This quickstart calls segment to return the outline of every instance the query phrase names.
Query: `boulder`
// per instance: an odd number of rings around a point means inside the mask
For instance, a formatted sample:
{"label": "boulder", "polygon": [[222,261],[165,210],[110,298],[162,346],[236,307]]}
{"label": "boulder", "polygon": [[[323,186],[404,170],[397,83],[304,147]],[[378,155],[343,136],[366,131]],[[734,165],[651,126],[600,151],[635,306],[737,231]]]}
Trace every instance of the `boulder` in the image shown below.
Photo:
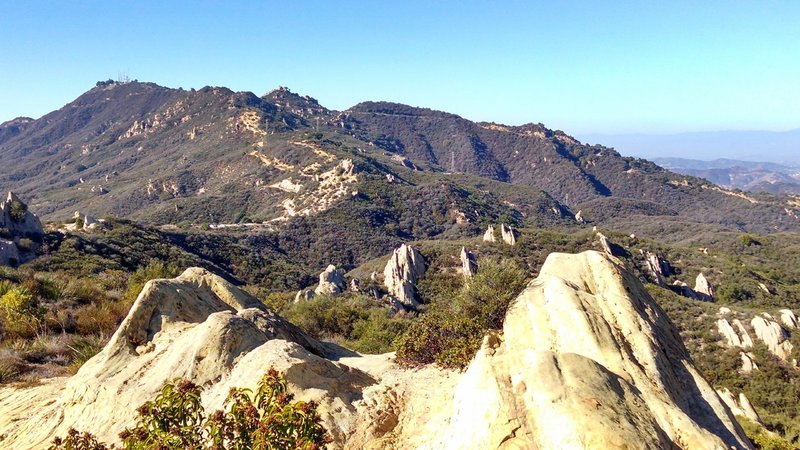
{"label": "boulder", "polygon": [[16,237],[33,236],[40,236],[44,234],[41,222],[37,216],[28,210],[27,205],[18,198],[13,192],[9,192],[5,201],[0,204],[0,228],[5,228],[9,232]]}
{"label": "boulder", "polygon": [[349,284],[349,288],[351,292],[353,292],[360,293],[361,291],[361,282],[358,278],[353,278]]}
{"label": "boulder", "polygon": [[718,332],[723,336],[727,347],[736,347],[745,349],[753,347],[753,342],[749,334],[739,319],[734,319],[731,324],[727,319],[722,318],[717,321]]}
{"label": "boulder", "polygon": [[710,301],[714,299],[714,288],[702,272],[696,278],[694,290],[696,294],[701,298],[699,299]]}
{"label": "boulder", "polygon": [[462,266],[462,273],[466,279],[472,278],[478,269],[477,261],[475,255],[464,247],[461,248],[460,258]]}
{"label": "boulder", "polygon": [[514,246],[516,243],[516,231],[509,226],[504,225],[506,224],[501,224],[501,236],[504,242],[509,245]]}
{"label": "boulder", "polygon": [[509,307],[502,333],[488,336],[456,388],[450,422],[442,432],[446,448],[513,448],[568,449],[631,448],[751,449],[751,444],[729,410],[695,367],[677,332],[665,314],[633,274],[626,272],[621,262],[597,252],[590,251],[576,255],[550,254],[539,275]]}
{"label": "boulder", "polygon": [[582,215],[582,210],[579,210],[575,215],[574,217],[576,222],[580,224],[584,224],[585,222],[585,220]]}
{"label": "boulder", "polygon": [[486,242],[494,243],[496,240],[494,234],[494,229],[492,225],[489,225],[483,236],[483,241]]}
{"label": "boulder", "polygon": [[758,370],[758,367],[753,358],[753,354],[749,353],[742,352],[740,355],[742,361],[742,365],[740,370],[742,373],[749,374],[754,370]]}
{"label": "boulder", "polygon": [[788,333],[776,322],[760,316],[756,316],[751,321],[751,325],[756,335],[768,348],[772,353],[783,360],[787,360],[794,346],[788,340]]}
{"label": "boulder", "polygon": [[394,250],[387,263],[384,270],[384,283],[390,295],[392,296],[405,306],[409,307],[416,308],[419,304],[416,294],[416,289],[415,285],[425,272],[426,268],[424,260],[422,256],[417,250],[406,244],[402,244],[401,246]]}
{"label": "boulder", "polygon": [[328,265],[326,269],[319,275],[319,282],[314,291],[316,295],[329,295],[333,296],[341,294],[345,290],[346,284],[344,277],[344,274],[333,265]]}
{"label": "boulder", "polygon": [[610,240],[603,234],[597,230],[596,234],[599,240],[601,247],[606,254],[610,256],[613,256],[614,254],[612,249]]}
{"label": "boulder", "polygon": [[779,310],[781,322],[789,329],[795,329],[798,327],[798,323],[797,319],[795,315],[792,310],[786,309]]}
{"label": "boulder", "polygon": [[732,392],[726,388],[716,390],[722,400],[734,415],[745,417],[763,426],[764,424],[759,416],[752,406],[749,400],[743,392],[739,394],[737,399]]}

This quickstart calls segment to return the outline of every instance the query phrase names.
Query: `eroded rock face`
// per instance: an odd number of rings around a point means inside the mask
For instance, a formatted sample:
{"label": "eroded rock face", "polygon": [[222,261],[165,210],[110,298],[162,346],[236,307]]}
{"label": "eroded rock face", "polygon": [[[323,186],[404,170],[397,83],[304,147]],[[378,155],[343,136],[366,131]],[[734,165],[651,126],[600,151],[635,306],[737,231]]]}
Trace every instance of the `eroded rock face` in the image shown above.
{"label": "eroded rock face", "polygon": [[425,272],[426,266],[423,257],[417,250],[406,244],[402,244],[401,246],[394,250],[384,270],[384,283],[390,295],[407,307],[417,307],[419,304],[416,294],[416,289],[415,285]]}
{"label": "eroded rock face", "polygon": [[753,342],[749,334],[739,319],[735,319],[731,322],[724,318],[717,321],[718,332],[723,336],[728,347],[736,347],[745,349],[753,347]]}
{"label": "eroded rock face", "polygon": [[504,225],[506,224],[501,224],[501,236],[504,242],[509,245],[514,246],[516,243],[516,231],[509,226]]}
{"label": "eroded rock face", "polygon": [[17,265],[20,261],[20,257],[18,249],[14,241],[0,239],[0,265]]}
{"label": "eroded rock face", "polygon": [[465,247],[462,247],[460,255],[460,259],[462,266],[462,273],[466,279],[472,278],[478,269],[477,260],[474,254],[466,249]]}
{"label": "eroded rock face", "polygon": [[[333,438],[331,449],[353,449],[634,448],[751,449],[748,441],[715,391],[701,378],[668,320],[633,274],[627,273],[620,262],[594,251],[575,255],[551,254],[537,279],[510,305],[502,335],[490,334],[464,374],[431,367],[407,369],[394,364],[391,355],[360,355],[313,339],[264,307],[257,299],[202,269],[190,269],[175,279],[149,281],[107,346],[69,379],[50,380],[31,388],[0,387],[0,435],[6,435],[3,446],[17,449],[46,448],[54,436],[63,436],[70,427],[96,433],[102,440],[115,442],[120,431],[131,422],[139,405],[156,394],[164,382],[183,376],[205,387],[202,402],[208,412],[219,408],[232,387],[252,388],[270,366],[283,373],[297,400],[317,400],[323,423]],[[413,255],[405,261],[415,267]]]}
{"label": "eroded rock face", "polygon": [[645,256],[646,258],[646,264],[656,284],[663,287],[666,286],[665,277],[670,274],[669,265],[656,254],[655,253],[647,252]]}
{"label": "eroded rock face", "polygon": [[346,284],[344,277],[344,274],[333,265],[329,265],[319,276],[319,283],[314,292],[319,295],[338,295],[344,292]]}
{"label": "eroded rock face", "polygon": [[710,301],[714,299],[715,292],[713,287],[703,273],[700,273],[697,277],[695,283],[694,291],[701,299]]}
{"label": "eroded rock face", "polygon": [[779,312],[781,321],[787,328],[792,329],[796,329],[798,326],[798,321],[795,315],[792,310],[786,309],[781,309]]}
{"label": "eroded rock face", "polygon": [[5,201],[0,204],[0,228],[5,228],[11,234],[18,237],[31,236],[42,236],[44,232],[39,218],[28,209],[26,204],[19,199],[13,192],[9,192]]}
{"label": "eroded rock face", "polygon": [[490,225],[489,225],[483,236],[483,241],[486,242],[494,243],[496,240],[494,234],[494,228]]}
{"label": "eroded rock face", "polygon": [[691,289],[686,283],[679,280],[675,280],[672,285],[675,290],[681,295],[688,298],[694,299],[698,299],[698,297],[694,290]]}
{"label": "eroded rock face", "polygon": [[450,448],[690,448],[695,449],[752,448],[728,409],[695,368],[675,329],[638,280],[624,270],[620,262],[596,252],[585,252],[578,255],[550,254],[538,277],[512,304],[507,315],[502,334],[488,337],[456,389],[452,418],[444,437]]}
{"label": "eroded rock face", "polygon": [[716,390],[723,401],[729,408],[733,414],[749,418],[755,422],[763,425],[762,420],[752,406],[749,400],[744,393],[740,393],[737,398],[732,392],[726,388]]}
{"label": "eroded rock face", "polygon": [[760,316],[756,316],[751,321],[751,325],[757,337],[762,340],[771,352],[783,360],[787,360],[794,346],[788,340],[788,334],[776,321]]}

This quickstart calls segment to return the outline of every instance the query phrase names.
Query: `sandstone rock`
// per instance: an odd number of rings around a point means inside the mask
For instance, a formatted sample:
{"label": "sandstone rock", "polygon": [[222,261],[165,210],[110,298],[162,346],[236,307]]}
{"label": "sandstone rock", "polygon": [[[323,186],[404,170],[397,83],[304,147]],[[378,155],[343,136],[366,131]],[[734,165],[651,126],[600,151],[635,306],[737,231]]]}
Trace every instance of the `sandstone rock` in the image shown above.
{"label": "sandstone rock", "polygon": [[189,269],[176,279],[150,281],[107,346],[69,379],[51,379],[31,388],[0,387],[0,434],[5,448],[45,448],[54,436],[63,436],[69,427],[96,433],[102,440],[114,442],[122,428],[129,425],[139,404],[155,395],[164,382],[182,376],[206,387],[201,400],[208,412],[219,408],[231,387],[252,388],[267,368],[273,367],[285,375],[291,392],[300,400],[317,400],[323,423],[333,437],[332,449],[621,448],[752,449],[728,408],[695,369],[675,329],[633,274],[627,273],[620,262],[593,251],[575,255],[551,254],[537,279],[510,305],[502,335],[490,333],[465,374],[431,367],[409,370],[393,364],[392,355],[359,355],[329,344],[320,344],[266,308],[255,298],[202,269]]}
{"label": "sandstone rock", "polygon": [[788,333],[776,322],[756,315],[751,321],[751,325],[757,337],[761,339],[771,352],[783,360],[787,360],[794,346],[788,340]]}
{"label": "sandstone rock", "polygon": [[353,279],[352,279],[349,285],[349,287],[350,291],[355,292],[361,292],[360,286],[361,284],[360,280],[356,278],[355,278]]}
{"label": "sandstone rock", "polygon": [[419,304],[416,294],[416,289],[415,285],[418,280],[425,272],[426,268],[424,260],[422,256],[417,250],[406,244],[402,244],[401,246],[394,250],[384,270],[384,283],[390,295],[394,297],[405,306],[414,308],[418,306]]}
{"label": "sandstone rock", "polygon": [[734,415],[742,416],[762,425],[763,427],[763,422],[752,406],[748,398],[741,392],[737,398],[726,388],[716,390],[719,396]]}
{"label": "sandstone rock", "polygon": [[670,274],[670,270],[668,264],[656,254],[647,251],[646,256],[646,265],[652,276],[656,284],[663,287],[666,286],[665,277]]}
{"label": "sandstone rock", "polygon": [[345,289],[346,283],[344,278],[344,274],[333,265],[329,265],[319,276],[319,283],[314,292],[318,295],[331,295],[333,296],[341,294]]}
{"label": "sandstone rock", "polygon": [[579,210],[575,215],[575,219],[577,223],[582,224],[586,223],[585,222],[585,220],[582,215],[582,210]]}
{"label": "sandstone rock", "polygon": [[600,232],[596,232],[596,234],[599,240],[601,246],[603,250],[607,255],[612,256],[613,256],[613,252],[610,241],[605,235]]}
{"label": "sandstone rock", "polygon": [[700,299],[705,300],[713,300],[715,292],[713,287],[703,273],[700,273],[697,277],[695,283],[694,291],[699,295]]}
{"label": "sandstone rock", "polygon": [[742,373],[749,374],[754,370],[758,370],[758,367],[753,358],[752,354],[743,352],[740,355],[742,361],[742,365],[740,370]]}
{"label": "sandstone rock", "polygon": [[465,278],[472,278],[478,269],[477,261],[475,255],[464,247],[461,248],[460,258],[462,266],[462,271]]}
{"label": "sandstone rock", "polygon": [[625,271],[621,262],[595,252],[585,252],[578,255],[550,254],[539,275],[511,305],[507,314],[502,334],[488,337],[455,390],[451,421],[442,434],[448,448],[539,448],[543,449],[584,448],[688,448],[696,449],[752,448],[730,411],[695,368],[675,329],[635,276]]}
{"label": "sandstone rock", "polygon": [[764,292],[769,295],[774,295],[775,292],[771,289],[765,284],[761,282],[758,283],[760,289]]}
{"label": "sandstone rock", "polygon": [[781,322],[789,329],[796,329],[798,326],[798,321],[795,315],[792,310],[786,309],[779,310]]}
{"label": "sandstone rock", "polygon": [[509,226],[504,225],[506,224],[501,224],[501,235],[504,242],[509,245],[514,246],[516,243],[516,231]]}
{"label": "sandstone rock", "polygon": [[494,228],[490,224],[483,236],[483,241],[486,242],[494,243],[496,240],[494,234]]}
{"label": "sandstone rock", "polygon": [[315,292],[311,289],[306,288],[308,289],[302,289],[297,292],[294,301],[294,303],[298,303],[302,301],[306,301],[311,299],[315,296]]}
{"label": "sandstone rock", "polygon": [[418,171],[420,170],[413,162],[406,158],[400,155],[395,154],[392,157],[393,160],[398,163],[409,169],[416,170],[414,171]]}
{"label": "sandstone rock", "polygon": [[11,265],[15,265],[21,262],[19,252],[17,247],[14,241],[0,239],[0,265],[8,266]]}
{"label": "sandstone rock", "polygon": [[731,309],[726,307],[720,307],[719,312],[720,315],[726,315],[731,313]]}
{"label": "sandstone rock", "polygon": [[726,319],[718,319],[717,324],[718,332],[723,336],[727,347],[736,347],[745,349],[753,347],[753,342],[749,334],[739,319],[734,319],[732,324]]}
{"label": "sandstone rock", "polygon": [[[40,220],[37,216],[27,209],[27,205],[18,198],[13,192],[9,192],[5,201],[0,204],[0,228],[5,228],[12,235],[19,237],[23,237],[27,235],[40,236],[44,234]],[[20,216],[15,216],[14,211],[19,211],[23,211]]]}

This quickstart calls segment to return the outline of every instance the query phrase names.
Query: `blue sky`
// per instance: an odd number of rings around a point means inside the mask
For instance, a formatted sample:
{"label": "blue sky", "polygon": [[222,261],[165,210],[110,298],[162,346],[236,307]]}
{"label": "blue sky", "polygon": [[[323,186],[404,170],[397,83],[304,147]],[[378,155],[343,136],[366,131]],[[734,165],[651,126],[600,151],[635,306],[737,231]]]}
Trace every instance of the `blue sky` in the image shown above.
{"label": "blue sky", "polygon": [[280,85],[314,97],[329,108],[344,109],[363,100],[388,100],[449,111],[471,119],[515,124],[538,122],[572,133],[666,133],[690,131],[740,129],[786,130],[800,127],[800,2],[745,1],[637,2],[423,1],[288,1],[270,2],[30,1],[2,0],[0,22],[0,122],[21,115],[38,117],[69,102],[99,81],[126,73],[132,78],[185,88],[219,85],[260,95]]}

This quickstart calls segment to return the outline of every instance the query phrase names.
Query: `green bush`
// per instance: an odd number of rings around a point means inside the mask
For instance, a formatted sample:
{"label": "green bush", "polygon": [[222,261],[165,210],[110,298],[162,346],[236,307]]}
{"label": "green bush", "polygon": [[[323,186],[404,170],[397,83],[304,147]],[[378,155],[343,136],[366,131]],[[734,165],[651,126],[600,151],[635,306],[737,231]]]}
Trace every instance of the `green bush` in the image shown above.
{"label": "green bush", "polygon": [[436,363],[443,367],[456,368],[465,368],[480,347],[483,336],[490,330],[501,328],[510,303],[526,287],[527,273],[511,260],[497,261],[485,258],[479,261],[479,269],[476,275],[462,286],[455,294],[446,290],[441,292],[444,297],[433,299],[434,304],[431,311],[409,326],[405,333],[395,342],[398,362],[410,365]]}
{"label": "green bush", "polygon": [[[248,389],[234,389],[229,393],[223,409],[207,416],[201,403],[202,388],[187,380],[177,380],[164,386],[158,396],[137,409],[136,425],[119,434],[125,450],[182,450],[187,449],[242,450],[246,449],[261,450],[296,449],[310,450],[323,448],[330,438],[322,424],[315,402],[293,402],[293,395],[286,393],[287,383],[274,369],[270,369],[261,379],[255,392]],[[66,438],[54,440],[50,450],[106,450],[107,446],[97,441],[93,435],[70,430]]]}
{"label": "green bush", "polygon": [[25,218],[27,211],[27,205],[20,201],[16,199],[11,203],[10,212],[10,216],[13,221],[18,222],[22,222]]}
{"label": "green bush", "polygon": [[126,301],[133,303],[147,282],[154,279],[172,278],[178,274],[178,267],[166,264],[162,261],[153,259],[146,266],[140,267],[128,278],[127,286],[123,296]]}

